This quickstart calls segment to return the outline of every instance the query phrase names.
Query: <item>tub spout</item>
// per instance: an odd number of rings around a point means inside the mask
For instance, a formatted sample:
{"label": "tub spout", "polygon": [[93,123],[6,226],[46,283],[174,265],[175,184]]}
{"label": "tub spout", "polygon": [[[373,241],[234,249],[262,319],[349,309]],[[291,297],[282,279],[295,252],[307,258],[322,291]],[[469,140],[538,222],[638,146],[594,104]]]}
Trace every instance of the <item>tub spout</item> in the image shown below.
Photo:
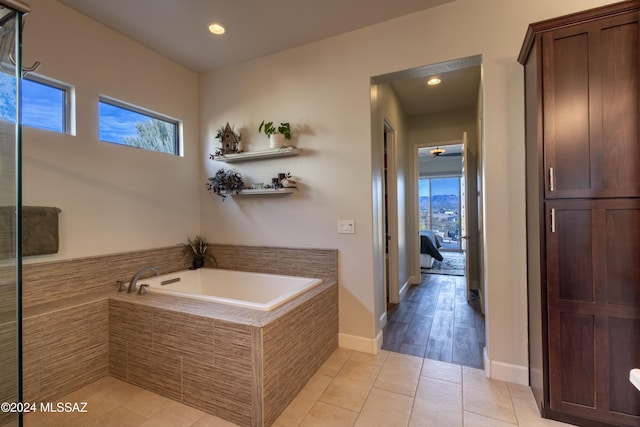
{"label": "tub spout", "polygon": [[160,273],[156,268],[152,267],[145,267],[141,269],[134,275],[134,276],[131,281],[128,288],[128,293],[135,292],[136,290],[136,286],[137,282],[142,274],[146,271],[149,270],[153,271],[156,276],[160,275]]}

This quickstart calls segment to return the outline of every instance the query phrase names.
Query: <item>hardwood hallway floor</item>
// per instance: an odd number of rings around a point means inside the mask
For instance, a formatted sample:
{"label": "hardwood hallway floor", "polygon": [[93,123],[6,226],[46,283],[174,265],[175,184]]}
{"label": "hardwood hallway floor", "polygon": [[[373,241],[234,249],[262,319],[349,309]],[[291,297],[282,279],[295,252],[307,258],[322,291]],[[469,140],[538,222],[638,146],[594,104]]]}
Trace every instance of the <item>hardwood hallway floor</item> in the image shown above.
{"label": "hardwood hallway floor", "polygon": [[383,349],[396,352],[477,368],[483,368],[482,350],[485,345],[485,325],[478,298],[475,298],[468,304],[465,295],[465,278],[461,276],[453,276],[429,274],[423,274],[421,284],[411,287],[402,302],[389,308],[388,313],[388,321],[383,331]]}

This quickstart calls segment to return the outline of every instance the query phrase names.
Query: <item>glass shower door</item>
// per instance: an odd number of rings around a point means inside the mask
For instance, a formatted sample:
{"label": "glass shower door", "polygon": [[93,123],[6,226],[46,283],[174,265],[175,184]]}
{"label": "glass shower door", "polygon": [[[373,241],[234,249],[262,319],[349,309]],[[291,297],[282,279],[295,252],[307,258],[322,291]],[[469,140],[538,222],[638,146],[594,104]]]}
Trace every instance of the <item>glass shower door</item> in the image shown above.
{"label": "glass shower door", "polygon": [[[22,397],[21,362],[21,218],[21,144],[20,121],[21,37],[22,15],[29,11],[29,7],[18,0],[0,0],[0,402],[20,402]],[[22,414],[10,411],[3,407],[0,413],[0,426],[22,426]]]}

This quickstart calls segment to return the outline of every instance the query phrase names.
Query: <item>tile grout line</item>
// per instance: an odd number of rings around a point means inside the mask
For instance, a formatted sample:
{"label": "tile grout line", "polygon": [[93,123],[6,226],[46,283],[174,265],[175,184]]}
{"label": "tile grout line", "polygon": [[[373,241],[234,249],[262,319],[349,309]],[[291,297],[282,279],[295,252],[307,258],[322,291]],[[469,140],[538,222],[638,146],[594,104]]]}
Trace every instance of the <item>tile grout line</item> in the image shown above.
{"label": "tile grout line", "polygon": [[514,413],[516,421],[516,425],[519,426],[520,424],[519,417],[518,419],[518,414],[515,408],[513,395],[512,394],[511,388],[507,383],[507,389],[509,393],[510,403],[511,401],[511,407]]}
{"label": "tile grout line", "polygon": [[[463,427],[464,427],[464,412],[468,412],[479,416],[493,420],[499,421],[499,422],[513,425],[518,426],[520,425],[518,419],[517,414],[513,405],[513,400],[510,389],[507,384],[507,389],[509,393],[509,399],[516,418],[516,424],[513,424],[507,421],[484,414],[472,411],[465,411],[464,406],[464,370],[463,368],[462,377],[462,388],[463,394],[462,398],[463,398],[462,402],[463,414],[462,412],[463,418]],[[471,368],[474,369],[476,368]]]}
{"label": "tile grout line", "polygon": [[375,384],[384,366],[387,363],[388,359],[388,355],[380,367],[380,369],[372,383],[371,387],[370,387],[359,411],[352,425],[353,427],[357,422],[361,415],[364,408],[364,406],[368,399],[371,393],[371,392],[375,386]]}
{"label": "tile grout line", "polygon": [[[347,408],[342,407],[329,402],[322,401],[321,399],[322,395],[331,384],[336,379],[347,363],[353,357],[354,351],[350,349],[350,354],[341,365],[339,369],[337,370],[335,375],[331,377],[330,376],[331,380],[320,395],[314,402],[310,409],[306,412],[304,416],[298,425],[299,427],[311,412],[314,406],[319,402],[334,407],[341,409],[350,411],[355,412]],[[360,411],[357,415],[359,416]]]}
{"label": "tile grout line", "polygon": [[[304,421],[311,412],[314,406],[319,402],[325,403],[327,404],[329,403],[323,402],[319,399],[323,396],[322,395],[333,381],[335,379],[335,375],[334,377],[326,376],[331,379],[319,394],[318,398],[314,400],[313,404],[312,405],[311,404],[309,409],[305,411],[304,416],[302,416],[300,422],[296,423],[298,427],[301,426]],[[342,368],[343,367],[339,368],[342,369]],[[283,413],[279,414],[282,415],[282,414]],[[340,371],[339,369],[338,372]],[[290,403],[291,404],[293,401]]]}
{"label": "tile grout line", "polygon": [[412,416],[413,416],[414,409],[416,402],[417,392],[422,376],[422,374],[424,367],[425,356],[424,358],[423,356],[422,361],[420,368],[418,379],[415,392],[413,397],[411,407],[409,411],[409,416],[407,426],[409,427],[411,423]]}

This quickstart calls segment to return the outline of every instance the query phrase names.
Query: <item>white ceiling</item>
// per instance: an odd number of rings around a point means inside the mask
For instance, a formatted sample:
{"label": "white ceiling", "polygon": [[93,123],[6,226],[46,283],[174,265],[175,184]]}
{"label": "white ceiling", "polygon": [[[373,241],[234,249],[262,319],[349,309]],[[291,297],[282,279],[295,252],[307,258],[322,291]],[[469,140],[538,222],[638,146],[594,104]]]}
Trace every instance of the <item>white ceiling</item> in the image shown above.
{"label": "white ceiling", "polygon": [[[231,65],[361,28],[443,4],[453,0],[221,0],[58,0],[62,3],[197,72],[202,72]],[[215,38],[208,30],[208,25],[216,20],[228,29],[224,35]]]}
{"label": "white ceiling", "polygon": [[410,116],[415,115],[422,115],[446,111],[452,111],[476,107],[480,80],[480,65],[434,74],[441,79],[441,84],[434,86],[429,86],[425,83],[429,76],[396,80],[390,83],[399,99],[406,114]]}
{"label": "white ceiling", "polygon": [[[165,56],[197,72],[204,72],[228,66],[361,28],[456,0],[193,0],[57,0],[60,2]],[[381,82],[391,84],[407,114],[418,115],[472,107],[476,104],[480,74],[477,60],[467,61],[463,59],[383,76]],[[214,36],[208,30],[208,25],[215,21],[225,25],[227,32],[221,36]],[[443,83],[435,87],[425,87],[425,75],[438,74]]]}

